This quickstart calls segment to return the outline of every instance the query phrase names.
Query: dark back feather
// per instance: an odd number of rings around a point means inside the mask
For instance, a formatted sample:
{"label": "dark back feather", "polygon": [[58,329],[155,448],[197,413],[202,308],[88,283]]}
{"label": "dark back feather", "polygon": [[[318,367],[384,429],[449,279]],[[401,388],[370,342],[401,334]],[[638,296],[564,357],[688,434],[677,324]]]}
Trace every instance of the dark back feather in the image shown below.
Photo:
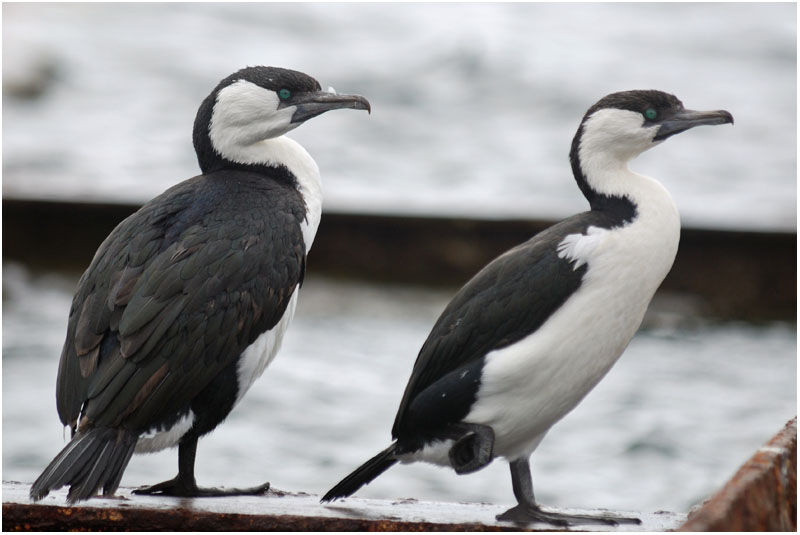
{"label": "dark back feather", "polygon": [[302,198],[292,184],[247,172],[225,171],[196,177],[167,190],[117,226],[99,248],[87,271],[81,277],[71,310],[58,373],[57,404],[61,421],[75,429],[80,416],[93,425],[118,426],[141,431],[175,418],[175,414],[188,409],[189,401],[262,333],[275,326],[285,310],[291,296],[301,282],[305,267],[305,248],[300,227],[306,213]]}

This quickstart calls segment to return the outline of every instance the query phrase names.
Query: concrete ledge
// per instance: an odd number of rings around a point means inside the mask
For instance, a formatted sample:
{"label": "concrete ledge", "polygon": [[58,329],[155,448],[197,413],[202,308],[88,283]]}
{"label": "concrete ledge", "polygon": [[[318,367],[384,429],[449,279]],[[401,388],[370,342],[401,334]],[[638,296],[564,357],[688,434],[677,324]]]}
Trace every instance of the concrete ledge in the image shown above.
{"label": "concrete ledge", "polygon": [[688,520],[679,531],[797,531],[797,417],[786,424],[785,428],[750,458],[721,490],[690,515]]}
{"label": "concrete ledge", "polygon": [[[479,503],[440,503],[405,499],[392,501],[350,498],[323,505],[315,495],[270,490],[265,496],[187,499],[141,496],[133,496],[130,489],[120,489],[114,498],[95,498],[74,506],[66,505],[66,489],[61,489],[35,504],[28,497],[30,485],[16,482],[3,482],[3,531],[129,530],[144,531],[498,531],[554,531],[552,526],[540,524],[522,526],[496,521],[495,516],[510,506]],[[575,526],[575,530],[623,531],[797,531],[797,490],[796,486],[797,422],[796,416],[772,439],[752,456],[720,491],[689,515],[661,511],[653,513],[611,512],[618,515],[639,517],[643,524],[636,526]],[[576,510],[561,510],[565,512],[590,514],[594,511]]]}
{"label": "concrete ledge", "polygon": [[[182,499],[131,495],[131,489],[121,489],[115,498],[95,498],[75,506],[65,505],[66,490],[62,489],[34,505],[28,498],[29,484],[4,482],[3,487],[3,531],[127,530],[146,531],[421,531],[554,531],[551,525],[536,525],[521,527],[511,523],[496,521],[494,516],[506,510],[506,506],[469,503],[436,503],[408,499],[391,501],[350,498],[324,505],[319,503],[319,497],[302,493],[270,492],[263,496],[248,497]],[[601,531],[656,531],[675,530],[685,519],[685,515],[665,512],[645,513],[613,513],[642,518],[642,525],[612,528],[603,526],[577,526],[581,531],[587,528]],[[592,513],[588,511],[569,510],[574,513]]]}

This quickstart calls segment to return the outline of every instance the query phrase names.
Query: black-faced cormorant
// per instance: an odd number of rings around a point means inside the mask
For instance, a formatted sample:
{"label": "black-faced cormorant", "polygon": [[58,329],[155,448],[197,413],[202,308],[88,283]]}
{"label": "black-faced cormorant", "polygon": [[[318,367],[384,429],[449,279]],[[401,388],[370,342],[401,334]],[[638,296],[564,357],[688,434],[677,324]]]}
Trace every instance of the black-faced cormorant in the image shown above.
{"label": "black-faced cormorant", "polygon": [[349,496],[395,463],[425,461],[452,467],[459,474],[474,472],[501,456],[510,463],[513,492],[519,504],[497,518],[521,522],[538,521],[557,524],[639,522],[609,515],[587,516],[542,511],[534,498],[528,459],[552,426],[574,408],[616,362],[640,325],[651,298],[670,269],[679,244],[680,216],[667,190],[657,181],[628,170],[628,161],[671,136],[699,125],[733,123],[728,111],[699,112],[686,110],[676,97],[653,89],[610,93],[587,111],[573,140],[570,155],[573,174],[591,209],[562,221],[496,258],[461,288],[439,317],[418,355],[392,429],[394,443],[337,484],[323,498],[323,502]]}
{"label": "black-faced cormorant", "polygon": [[101,488],[104,495],[113,495],[133,452],[151,452],[178,445],[180,470],[174,479],[135,491],[140,493],[182,496],[207,496],[264,492],[269,484],[249,489],[198,488],[194,478],[194,464],[198,439],[223,421],[275,355],[293,315],[306,266],[306,256],[320,221],[322,196],[318,166],[303,147],[283,135],[307,120],[328,111],[343,108],[371,110],[364,97],[323,91],[316,80],[302,72],[270,67],[247,67],[223,79],[199,107],[192,136],[202,174],[173,186],[119,224],[99,247],[74,296],[58,372],[56,396],[60,420],[72,430],[72,438],[34,483],[29,494],[37,501],[59,487],[69,485],[68,502],[87,499]]}

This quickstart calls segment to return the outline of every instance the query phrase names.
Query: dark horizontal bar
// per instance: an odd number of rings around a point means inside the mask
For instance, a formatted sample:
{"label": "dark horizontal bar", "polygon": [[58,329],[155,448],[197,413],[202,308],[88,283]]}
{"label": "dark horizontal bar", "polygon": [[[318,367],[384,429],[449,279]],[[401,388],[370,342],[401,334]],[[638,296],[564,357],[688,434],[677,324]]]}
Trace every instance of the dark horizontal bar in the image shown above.
{"label": "dark horizontal bar", "polygon": [[[359,214],[325,212],[309,258],[309,273],[382,282],[460,286],[492,258],[550,225],[552,221],[511,219],[495,220],[442,217]],[[683,228],[680,248],[673,268],[662,286],[661,292],[691,296],[701,314],[716,318],[758,320],[794,320],[796,316],[796,233],[716,230]],[[98,246],[116,224],[136,210],[137,205],[3,199],[3,254],[5,260],[14,259],[38,269],[78,271],[85,269]]]}

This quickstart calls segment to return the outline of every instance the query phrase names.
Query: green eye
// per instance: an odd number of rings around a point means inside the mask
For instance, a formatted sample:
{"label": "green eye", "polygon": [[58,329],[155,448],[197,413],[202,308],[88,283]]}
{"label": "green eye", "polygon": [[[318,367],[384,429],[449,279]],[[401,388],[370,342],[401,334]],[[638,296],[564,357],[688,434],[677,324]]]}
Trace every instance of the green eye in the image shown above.
{"label": "green eye", "polygon": [[652,108],[648,108],[644,113],[644,116],[649,120],[655,120],[658,114],[656,110]]}
{"label": "green eye", "polygon": [[286,100],[290,98],[291,96],[291,91],[288,89],[283,89],[279,90],[278,94],[281,100]]}

